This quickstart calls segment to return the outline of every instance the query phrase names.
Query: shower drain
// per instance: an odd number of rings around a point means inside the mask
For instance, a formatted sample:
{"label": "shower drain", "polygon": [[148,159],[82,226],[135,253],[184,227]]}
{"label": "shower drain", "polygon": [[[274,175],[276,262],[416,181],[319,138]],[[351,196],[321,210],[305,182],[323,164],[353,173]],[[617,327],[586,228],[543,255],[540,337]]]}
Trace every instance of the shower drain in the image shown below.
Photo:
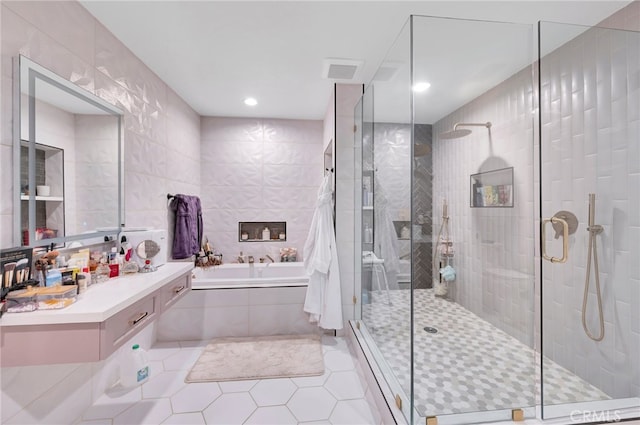
{"label": "shower drain", "polygon": [[426,331],[428,333],[434,334],[438,332],[438,330],[436,328],[427,326],[428,327],[424,327],[424,331]]}

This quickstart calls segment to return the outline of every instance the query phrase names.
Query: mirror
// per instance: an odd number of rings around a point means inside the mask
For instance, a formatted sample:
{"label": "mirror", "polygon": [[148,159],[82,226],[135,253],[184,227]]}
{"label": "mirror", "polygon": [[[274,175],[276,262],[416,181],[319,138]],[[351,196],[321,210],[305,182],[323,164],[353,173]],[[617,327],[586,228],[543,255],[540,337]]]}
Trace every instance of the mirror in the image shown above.
{"label": "mirror", "polygon": [[15,171],[14,182],[16,197],[14,201],[14,238],[16,244],[35,247],[53,244],[63,247],[66,242],[98,238],[102,240],[104,236],[117,234],[124,225],[123,178],[123,139],[122,135],[123,113],[119,109],[21,55],[17,62],[16,79],[16,123],[14,127],[14,162],[18,164]]}
{"label": "mirror", "polygon": [[156,267],[151,265],[151,260],[160,252],[160,248],[159,244],[152,240],[144,240],[137,245],[136,249],[136,253],[139,258],[145,259],[145,264],[142,268],[138,271],[142,273],[155,271],[158,269]]}

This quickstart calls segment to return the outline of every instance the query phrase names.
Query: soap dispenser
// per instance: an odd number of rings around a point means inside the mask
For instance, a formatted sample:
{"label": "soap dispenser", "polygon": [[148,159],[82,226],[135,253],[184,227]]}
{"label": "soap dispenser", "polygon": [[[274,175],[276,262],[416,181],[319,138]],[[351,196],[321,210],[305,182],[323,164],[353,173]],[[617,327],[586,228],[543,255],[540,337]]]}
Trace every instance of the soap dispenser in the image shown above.
{"label": "soap dispenser", "polygon": [[268,227],[265,227],[262,232],[262,240],[270,240],[270,231]]}

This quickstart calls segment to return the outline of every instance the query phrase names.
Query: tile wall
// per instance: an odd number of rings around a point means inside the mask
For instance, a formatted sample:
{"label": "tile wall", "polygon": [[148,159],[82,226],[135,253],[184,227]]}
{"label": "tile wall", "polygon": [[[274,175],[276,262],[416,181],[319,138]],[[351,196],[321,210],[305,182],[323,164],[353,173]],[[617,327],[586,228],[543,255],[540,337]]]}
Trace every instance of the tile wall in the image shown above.
{"label": "tile wall", "polygon": [[[354,197],[354,179],[360,176],[360,170],[355,168],[355,155],[361,155],[361,151],[354,142],[354,110],[363,92],[363,86],[359,84],[335,84],[335,143],[336,167],[335,171],[336,185],[336,242],[338,249],[339,262],[342,291],[343,316],[346,321],[354,318],[354,307],[359,308],[360,298],[360,277],[356,268],[354,255],[356,236],[356,226],[361,225],[356,220],[354,213],[357,203]],[[353,305],[353,295],[357,296],[356,306]]]}
{"label": "tile wall", "polygon": [[[124,110],[125,167],[125,222],[127,226],[152,226],[156,228],[167,228],[169,222],[166,193],[200,194],[200,117],[180,98],[77,2],[57,1],[3,1],[0,5],[1,35],[0,159],[3,165],[0,171],[0,247],[13,247],[13,170],[11,166],[13,155],[12,60],[21,54]],[[112,362],[48,367],[45,375],[39,368],[15,368],[2,370],[2,423],[60,423],[77,416],[103,392],[113,371]],[[152,342],[153,332],[147,340]]]}
{"label": "tile wall", "polygon": [[157,337],[159,341],[208,340],[219,337],[237,337],[315,333],[321,331],[316,325],[309,322],[307,313],[303,312],[303,308],[307,287],[248,288],[196,290],[192,291],[179,301],[159,318],[157,329]]}
{"label": "tile wall", "polygon": [[[436,236],[442,221],[442,199],[448,202],[449,227],[454,251],[452,265],[456,271],[456,280],[448,286],[454,299],[468,309],[528,345],[533,347],[534,293],[534,282],[533,123],[532,107],[533,93],[532,70],[528,68],[500,84],[468,104],[434,124],[433,163],[434,204],[433,209],[434,224],[433,231]],[[514,175],[513,208],[470,208],[470,175],[513,166]],[[475,127],[470,135],[456,139],[440,139],[440,134],[451,130],[456,122],[483,122],[492,121],[490,132],[485,127]]]}
{"label": "tile wall", "polygon": [[[318,191],[323,175],[323,121],[206,117],[202,117],[201,174],[204,233],[216,251],[223,254],[223,261],[235,262],[240,252],[258,258],[268,254],[278,261],[280,248],[293,247],[298,249],[300,262],[304,256],[303,249],[315,207]],[[283,242],[239,242],[238,224],[242,222],[285,221],[287,228],[287,240]]]}
{"label": "tile wall", "polygon": [[[542,215],[549,218],[559,210],[568,210],[575,214],[580,225],[569,240],[569,261],[564,264],[543,263],[543,353],[613,397],[640,397],[640,262],[640,141],[640,33],[592,28],[542,59],[541,66],[542,180]],[[587,229],[589,216],[588,193],[596,194],[595,224],[603,225],[603,232],[596,237],[604,319],[605,338],[599,343],[587,338],[582,326],[583,293],[585,285],[589,238]],[[594,336],[599,333],[594,271],[592,264],[586,319],[587,325]],[[630,16],[639,17],[639,2],[628,7]],[[549,24],[542,27],[542,44],[545,30],[554,31],[561,25]],[[554,240],[548,247],[558,253],[561,245]],[[636,20],[636,29],[640,31],[640,20]]]}
{"label": "tile wall", "polygon": [[[640,355],[640,308],[640,266],[633,260],[640,252],[638,180],[640,127],[640,88],[637,77],[640,73],[640,39],[638,34],[595,29],[589,31],[542,59],[542,209],[545,216],[564,209],[575,213],[580,223],[576,234],[570,237],[568,264],[544,264],[542,285],[544,289],[544,354],[613,397],[640,396],[640,372],[637,360]],[[538,279],[533,249],[539,245],[537,213],[538,176],[532,112],[538,95],[532,91],[532,71],[526,69],[434,124],[434,199],[447,198],[456,255],[454,261],[458,276],[454,284],[455,299],[467,308],[527,344],[538,346],[540,289],[533,281]],[[600,344],[589,340],[582,331],[581,312],[586,266],[588,204],[586,195],[591,192],[598,193],[597,220],[605,229],[598,242],[606,337]],[[486,168],[514,167],[514,209],[469,209],[469,176]],[[466,138],[437,141],[437,135],[459,122],[493,122],[491,132],[476,129]],[[605,22],[636,26],[640,23],[639,2],[635,2]],[[597,331],[595,295],[592,275],[588,321],[591,329]],[[559,241],[549,242],[550,251],[561,252]],[[439,225],[437,209],[434,209],[434,228]]]}
{"label": "tile wall", "polygon": [[[6,1],[1,4],[2,32],[1,36],[2,102],[0,106],[1,117],[0,150],[3,159],[12,157],[12,59],[22,54],[85,89],[96,94],[124,111],[125,167],[125,225],[130,226],[151,226],[157,228],[167,228],[169,221],[166,205],[166,193],[200,194],[200,117],[180,98],[77,2],[32,2]],[[0,206],[0,247],[13,246],[13,184],[11,167],[2,167],[0,186],[2,190],[2,202]]]}

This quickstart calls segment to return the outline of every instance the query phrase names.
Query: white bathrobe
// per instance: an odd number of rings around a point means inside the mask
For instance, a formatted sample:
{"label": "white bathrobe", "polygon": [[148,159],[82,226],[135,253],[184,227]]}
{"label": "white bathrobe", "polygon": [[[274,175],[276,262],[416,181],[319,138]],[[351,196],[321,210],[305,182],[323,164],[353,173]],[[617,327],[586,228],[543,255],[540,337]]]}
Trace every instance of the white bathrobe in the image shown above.
{"label": "white bathrobe", "polygon": [[306,272],[309,276],[309,282],[304,305],[304,311],[310,314],[310,322],[317,322],[319,327],[326,329],[342,329],[343,325],[341,291],[338,260],[332,212],[332,192],[330,175],[326,175],[318,192],[318,199],[307,239],[304,246],[304,262]]}

